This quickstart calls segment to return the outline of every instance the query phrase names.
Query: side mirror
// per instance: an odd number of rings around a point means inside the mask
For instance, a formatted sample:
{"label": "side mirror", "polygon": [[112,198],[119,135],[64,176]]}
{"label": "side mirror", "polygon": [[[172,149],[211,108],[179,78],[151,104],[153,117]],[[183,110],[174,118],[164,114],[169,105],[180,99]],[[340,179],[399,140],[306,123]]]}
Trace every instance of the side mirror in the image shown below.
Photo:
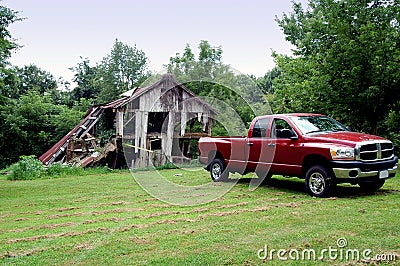
{"label": "side mirror", "polygon": [[280,133],[280,137],[283,138],[285,138],[293,140],[297,140],[298,138],[294,132],[292,130],[288,129],[282,129]]}

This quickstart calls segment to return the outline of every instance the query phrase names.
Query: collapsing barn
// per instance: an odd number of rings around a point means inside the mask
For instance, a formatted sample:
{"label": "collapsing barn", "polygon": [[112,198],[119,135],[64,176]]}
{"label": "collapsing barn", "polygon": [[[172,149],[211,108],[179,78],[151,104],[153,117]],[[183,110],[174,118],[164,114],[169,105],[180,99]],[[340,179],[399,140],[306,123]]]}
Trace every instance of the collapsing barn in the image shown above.
{"label": "collapsing barn", "polygon": [[[150,86],[142,88],[136,88],[123,94],[122,98],[106,104],[92,106],[88,111],[85,117],[80,123],[49,150],[39,158],[46,165],[57,162],[75,163],[82,166],[103,164],[107,163],[109,167],[115,168],[125,164],[124,156],[129,168],[159,166],[168,162],[177,163],[185,163],[190,161],[194,154],[192,146],[200,137],[211,135],[211,127],[216,113],[212,107],[197,97],[183,85],[178,83],[171,74],[167,74]],[[96,125],[102,115],[107,121],[111,121],[115,129],[115,134],[102,150],[97,147],[96,134]]]}
{"label": "collapsing barn", "polygon": [[[126,106],[124,121],[124,130],[123,134],[125,147],[130,147],[131,149],[125,149],[125,157],[129,166],[142,167],[162,165],[168,161],[174,163],[183,163],[191,158],[190,150],[191,140],[211,135],[212,118],[216,115],[212,107],[197,97],[189,90],[185,86],[178,84],[172,75],[164,75],[159,81],[145,88],[139,88],[135,90]],[[202,123],[201,132],[193,132],[196,121]],[[118,128],[122,128],[121,124]]]}

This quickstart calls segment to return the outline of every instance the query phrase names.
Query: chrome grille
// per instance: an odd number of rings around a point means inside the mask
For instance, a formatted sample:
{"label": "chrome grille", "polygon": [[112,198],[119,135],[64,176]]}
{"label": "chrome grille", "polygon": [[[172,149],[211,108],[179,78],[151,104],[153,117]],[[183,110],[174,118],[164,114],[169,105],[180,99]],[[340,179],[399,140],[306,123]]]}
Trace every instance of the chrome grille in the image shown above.
{"label": "chrome grille", "polygon": [[362,144],[358,146],[357,151],[357,159],[363,161],[372,161],[389,159],[393,157],[394,155],[394,148],[393,144],[389,141],[385,141],[387,142],[371,142]]}

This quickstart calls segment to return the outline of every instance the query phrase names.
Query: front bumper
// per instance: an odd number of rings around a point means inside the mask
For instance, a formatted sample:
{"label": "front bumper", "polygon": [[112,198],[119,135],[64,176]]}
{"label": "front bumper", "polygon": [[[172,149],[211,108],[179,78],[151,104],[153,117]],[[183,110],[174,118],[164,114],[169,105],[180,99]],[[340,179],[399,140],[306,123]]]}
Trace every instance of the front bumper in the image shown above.
{"label": "front bumper", "polygon": [[372,162],[350,161],[331,161],[332,169],[337,179],[352,179],[373,178],[377,178],[386,179],[394,177],[396,173],[398,166],[398,157],[394,155],[394,158],[388,160],[382,161]]}

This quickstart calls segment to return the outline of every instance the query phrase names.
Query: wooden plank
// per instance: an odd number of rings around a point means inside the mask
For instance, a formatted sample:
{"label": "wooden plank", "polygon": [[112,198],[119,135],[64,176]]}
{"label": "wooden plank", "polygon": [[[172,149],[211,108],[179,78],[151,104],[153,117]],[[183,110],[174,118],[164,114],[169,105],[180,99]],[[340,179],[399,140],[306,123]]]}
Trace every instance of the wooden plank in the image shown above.
{"label": "wooden plank", "polygon": [[[140,142],[140,147],[143,149],[147,149],[147,134],[148,116],[148,112],[143,112],[141,113],[142,117],[142,125],[140,133],[141,137]],[[148,160],[149,154],[146,152],[140,152],[140,163],[141,167],[148,167]]]}
{"label": "wooden plank", "polygon": [[168,123],[166,139],[165,143],[165,147],[163,147],[164,152],[168,160],[172,160],[171,156],[172,154],[173,136],[174,135],[175,113],[172,111],[170,111],[168,117]]}
{"label": "wooden plank", "polygon": [[[134,146],[136,146],[140,147],[140,133],[142,125],[142,119],[141,112],[137,112],[135,116],[135,130],[134,135],[135,133],[135,139]],[[138,153],[138,149],[135,149],[135,153]]]}

